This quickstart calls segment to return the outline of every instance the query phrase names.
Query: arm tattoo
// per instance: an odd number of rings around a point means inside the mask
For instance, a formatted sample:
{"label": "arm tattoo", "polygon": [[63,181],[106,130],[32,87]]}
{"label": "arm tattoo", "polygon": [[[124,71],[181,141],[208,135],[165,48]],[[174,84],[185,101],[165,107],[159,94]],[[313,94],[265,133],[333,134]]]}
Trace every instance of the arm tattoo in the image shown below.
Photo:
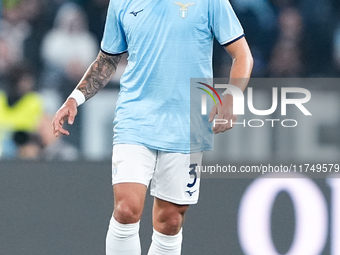
{"label": "arm tattoo", "polygon": [[103,53],[105,52],[100,51],[97,58],[91,65],[87,71],[77,87],[77,89],[81,91],[84,95],[86,100],[90,99],[92,97],[107,85],[113,75],[116,71],[117,66],[121,58],[121,55],[114,55],[114,56]]}

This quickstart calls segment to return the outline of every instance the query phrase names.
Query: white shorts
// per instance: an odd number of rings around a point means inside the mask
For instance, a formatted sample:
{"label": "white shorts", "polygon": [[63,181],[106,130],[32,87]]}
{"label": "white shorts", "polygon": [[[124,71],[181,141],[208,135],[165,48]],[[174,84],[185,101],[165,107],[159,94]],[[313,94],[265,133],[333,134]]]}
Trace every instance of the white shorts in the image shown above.
{"label": "white shorts", "polygon": [[148,188],[151,179],[150,191],[151,195],[166,201],[181,205],[188,204],[196,204],[198,200],[199,194],[200,179],[196,172],[196,166],[201,166],[202,156],[202,152],[195,153],[191,154],[175,153],[153,150],[141,145],[123,144],[117,144],[113,146],[112,167],[112,184],[125,183],[129,182],[145,184]]}

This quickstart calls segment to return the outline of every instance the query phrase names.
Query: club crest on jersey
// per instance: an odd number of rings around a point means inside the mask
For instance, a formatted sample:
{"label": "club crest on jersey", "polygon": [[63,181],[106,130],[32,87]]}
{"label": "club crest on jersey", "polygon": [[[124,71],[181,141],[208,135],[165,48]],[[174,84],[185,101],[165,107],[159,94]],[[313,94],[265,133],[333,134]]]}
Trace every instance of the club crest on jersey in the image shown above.
{"label": "club crest on jersey", "polygon": [[190,3],[184,4],[179,2],[175,2],[173,3],[181,7],[179,11],[179,13],[180,17],[184,19],[185,18],[188,16],[188,7],[193,5],[196,3]]}

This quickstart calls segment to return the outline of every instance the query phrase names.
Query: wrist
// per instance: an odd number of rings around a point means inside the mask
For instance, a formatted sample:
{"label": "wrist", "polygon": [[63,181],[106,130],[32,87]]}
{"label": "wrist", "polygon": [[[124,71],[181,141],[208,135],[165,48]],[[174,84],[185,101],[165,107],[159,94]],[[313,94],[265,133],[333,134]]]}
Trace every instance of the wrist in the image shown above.
{"label": "wrist", "polygon": [[77,104],[77,107],[84,103],[86,99],[85,98],[85,97],[81,91],[77,89],[75,89],[69,96],[67,99],[71,99],[71,98],[75,100]]}
{"label": "wrist", "polygon": [[230,95],[233,96],[233,95],[230,89],[226,89],[222,94],[222,96]]}

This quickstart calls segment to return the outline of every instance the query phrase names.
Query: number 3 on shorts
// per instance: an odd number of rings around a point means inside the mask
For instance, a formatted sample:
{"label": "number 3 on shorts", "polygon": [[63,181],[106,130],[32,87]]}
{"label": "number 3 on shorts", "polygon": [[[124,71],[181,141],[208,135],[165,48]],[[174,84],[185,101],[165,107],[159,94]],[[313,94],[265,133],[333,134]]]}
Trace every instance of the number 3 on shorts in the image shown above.
{"label": "number 3 on shorts", "polygon": [[191,188],[196,184],[197,176],[196,170],[197,164],[192,164],[188,167],[190,168],[189,174],[190,176],[193,175],[194,177],[194,179],[192,183],[188,183],[187,186],[189,188]]}

